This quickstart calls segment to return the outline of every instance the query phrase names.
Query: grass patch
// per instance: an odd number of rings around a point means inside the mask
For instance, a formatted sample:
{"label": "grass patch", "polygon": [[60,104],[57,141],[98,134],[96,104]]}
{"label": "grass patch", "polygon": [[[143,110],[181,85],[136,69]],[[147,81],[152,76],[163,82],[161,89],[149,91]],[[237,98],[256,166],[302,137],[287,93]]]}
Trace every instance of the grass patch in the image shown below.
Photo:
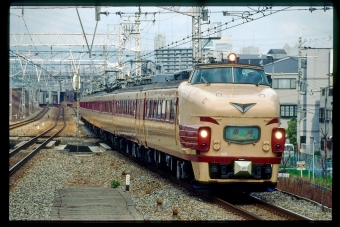
{"label": "grass patch", "polygon": [[114,180],[113,180],[110,182],[111,188],[117,188],[120,184],[118,181]]}

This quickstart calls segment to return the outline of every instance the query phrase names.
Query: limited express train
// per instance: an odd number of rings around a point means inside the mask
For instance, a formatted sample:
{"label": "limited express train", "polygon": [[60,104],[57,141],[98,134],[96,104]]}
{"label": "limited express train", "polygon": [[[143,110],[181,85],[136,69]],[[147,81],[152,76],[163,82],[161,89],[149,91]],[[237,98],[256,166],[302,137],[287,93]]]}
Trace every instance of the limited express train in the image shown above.
{"label": "limited express train", "polygon": [[266,75],[262,67],[238,63],[238,59],[235,54],[230,54],[227,61],[199,64],[194,66],[189,78],[185,79],[122,88],[108,93],[91,94],[81,99],[80,104],[80,113],[82,121],[99,136],[112,143],[114,147],[142,161],[164,169],[178,178],[191,182],[198,189],[221,191],[254,192],[273,191],[277,184],[279,167],[285,147],[285,129],[280,127],[280,105],[279,98],[268,82]]}

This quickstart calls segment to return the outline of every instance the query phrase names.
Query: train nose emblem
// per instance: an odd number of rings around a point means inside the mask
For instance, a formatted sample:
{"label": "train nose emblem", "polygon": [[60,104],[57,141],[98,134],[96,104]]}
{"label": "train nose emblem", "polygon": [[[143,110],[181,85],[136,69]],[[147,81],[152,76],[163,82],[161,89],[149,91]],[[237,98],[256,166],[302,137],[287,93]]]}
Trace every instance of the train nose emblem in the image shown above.
{"label": "train nose emblem", "polygon": [[242,113],[244,113],[254,106],[257,103],[250,103],[246,104],[236,103],[230,102],[231,106],[232,105]]}

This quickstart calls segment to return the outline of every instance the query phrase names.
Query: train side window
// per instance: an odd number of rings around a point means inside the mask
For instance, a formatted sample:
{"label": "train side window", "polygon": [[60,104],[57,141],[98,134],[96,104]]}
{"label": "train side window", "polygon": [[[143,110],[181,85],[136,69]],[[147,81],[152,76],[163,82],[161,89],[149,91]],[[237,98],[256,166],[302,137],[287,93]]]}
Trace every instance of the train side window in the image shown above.
{"label": "train side window", "polygon": [[150,102],[150,108],[149,119],[152,119],[153,115],[153,103],[154,105],[153,100],[148,101]]}
{"label": "train side window", "polygon": [[149,118],[150,108],[150,103],[148,99],[146,102],[145,117],[147,120]]}
{"label": "train side window", "polygon": [[161,115],[162,105],[162,100],[159,100],[158,105],[158,109],[157,114],[158,112],[157,119],[161,119]]}
{"label": "train side window", "polygon": [[164,120],[165,120],[165,116],[166,108],[165,109],[166,104],[166,100],[163,100],[162,102],[161,119]]}
{"label": "train side window", "polygon": [[137,119],[139,115],[138,111],[139,107],[139,102],[137,101],[138,102],[133,101],[134,105],[134,111],[133,109],[134,113],[132,114],[135,118],[137,115]]}
{"label": "train side window", "polygon": [[132,103],[132,116],[135,116],[136,110],[136,101],[135,99]]}
{"label": "train side window", "polygon": [[125,109],[124,107],[125,113],[123,114],[128,115],[128,100],[125,100],[124,103]]}
{"label": "train side window", "polygon": [[166,100],[166,109],[165,113],[166,115],[165,120],[168,121],[169,121],[170,117],[170,107],[171,101],[170,100]]}
{"label": "train side window", "polygon": [[174,121],[175,111],[175,103],[176,101],[175,100],[171,100],[171,108],[170,117],[170,121],[173,122]]}
{"label": "train side window", "polygon": [[130,105],[129,107],[130,103],[130,100],[126,100],[125,103],[126,107],[126,111],[125,114],[128,115],[130,114]]}
{"label": "train side window", "polygon": [[157,119],[157,100],[154,100],[153,111],[153,119]]}
{"label": "train side window", "polygon": [[134,100],[132,101],[131,102],[131,110],[130,114],[131,116],[135,116],[136,110],[136,101]]}
{"label": "train side window", "polygon": [[131,100],[127,100],[125,101],[126,103],[126,115],[130,115],[131,107]]}
{"label": "train side window", "polygon": [[129,110],[130,108],[129,112],[129,115],[134,116],[135,110],[135,101],[131,100],[130,101],[129,100],[130,104]]}

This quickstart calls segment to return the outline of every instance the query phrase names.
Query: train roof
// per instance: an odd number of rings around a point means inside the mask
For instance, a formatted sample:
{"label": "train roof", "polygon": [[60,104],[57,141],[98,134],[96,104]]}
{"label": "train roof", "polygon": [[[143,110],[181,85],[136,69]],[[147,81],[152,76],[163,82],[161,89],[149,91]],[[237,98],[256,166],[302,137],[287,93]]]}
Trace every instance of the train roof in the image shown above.
{"label": "train roof", "polygon": [[140,85],[122,88],[109,92],[103,91],[95,93],[93,93],[84,97],[85,99],[87,98],[100,96],[104,96],[110,94],[116,94],[125,92],[136,91],[148,90],[155,89],[163,89],[174,88],[178,87],[180,83],[181,83],[188,80],[174,80],[170,81],[162,82],[157,82],[145,85]]}
{"label": "train roof", "polygon": [[230,67],[247,68],[258,69],[263,70],[263,68],[262,66],[246,64],[233,63],[223,62],[214,62],[212,63],[197,64],[193,67],[196,68],[207,68],[226,67]]}

